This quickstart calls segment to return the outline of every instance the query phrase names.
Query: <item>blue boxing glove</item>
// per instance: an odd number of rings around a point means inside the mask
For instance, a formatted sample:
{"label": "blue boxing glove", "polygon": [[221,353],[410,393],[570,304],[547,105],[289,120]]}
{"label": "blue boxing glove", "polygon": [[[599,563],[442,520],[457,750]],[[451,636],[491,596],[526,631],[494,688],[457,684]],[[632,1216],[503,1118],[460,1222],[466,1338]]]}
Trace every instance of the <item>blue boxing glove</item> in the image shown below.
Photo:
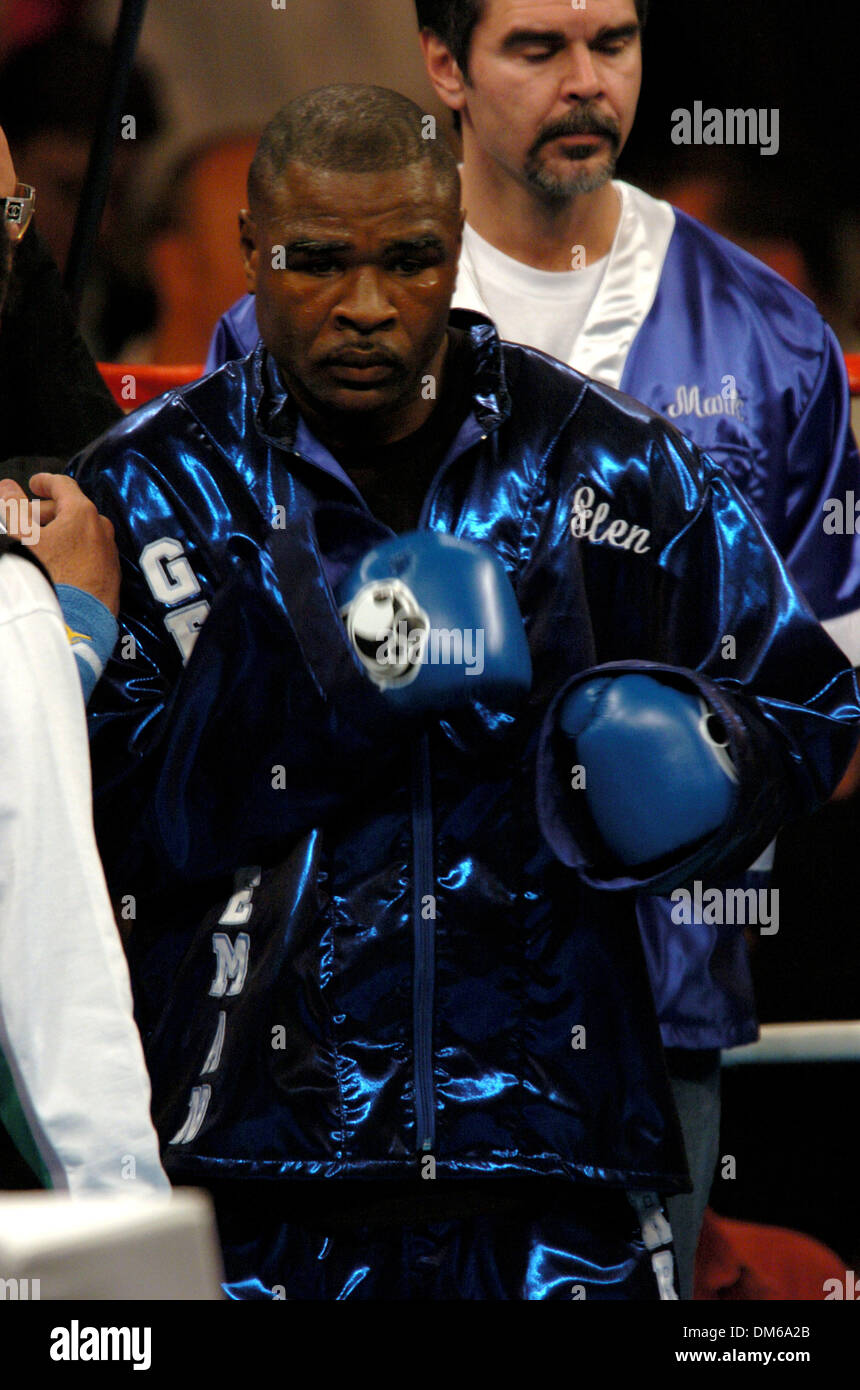
{"label": "blue boxing glove", "polygon": [[531,686],[531,661],[522,620],[506,570],[493,552],[484,546],[435,531],[411,532],[374,547],[336,588],[335,596],[357,657],[377,687],[404,709],[439,712],[477,700],[505,704],[523,698]]}
{"label": "blue boxing glove", "polygon": [[575,688],[560,706],[558,728],[572,743],[576,761],[584,770],[584,793],[592,819],[605,845],[626,865],[635,866],[675,853],[712,833],[727,820],[736,801],[737,774],[727,751],[727,737],[721,722],[700,696],[687,693],[646,675],[626,674],[595,678]]}

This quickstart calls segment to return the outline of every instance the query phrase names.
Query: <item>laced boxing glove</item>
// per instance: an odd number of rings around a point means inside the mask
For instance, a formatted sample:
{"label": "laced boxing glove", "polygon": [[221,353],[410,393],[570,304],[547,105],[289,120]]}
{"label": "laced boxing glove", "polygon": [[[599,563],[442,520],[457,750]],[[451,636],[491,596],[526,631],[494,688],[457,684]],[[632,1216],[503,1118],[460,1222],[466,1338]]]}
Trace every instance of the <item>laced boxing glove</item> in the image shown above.
{"label": "laced boxing glove", "polygon": [[336,588],[335,594],[353,649],[373,682],[390,698],[406,709],[439,712],[477,700],[505,705],[524,697],[531,685],[531,662],[522,620],[506,570],[493,552],[484,546],[436,531],[411,532],[374,547]]}
{"label": "laced boxing glove", "polygon": [[727,737],[721,722],[700,696],[683,692],[648,675],[626,674],[593,678],[574,689],[560,707],[557,728],[571,741],[574,760],[585,769],[584,793],[594,824],[607,847],[626,865],[638,865],[673,853],[704,838],[727,820],[736,799],[737,774],[727,751]]}

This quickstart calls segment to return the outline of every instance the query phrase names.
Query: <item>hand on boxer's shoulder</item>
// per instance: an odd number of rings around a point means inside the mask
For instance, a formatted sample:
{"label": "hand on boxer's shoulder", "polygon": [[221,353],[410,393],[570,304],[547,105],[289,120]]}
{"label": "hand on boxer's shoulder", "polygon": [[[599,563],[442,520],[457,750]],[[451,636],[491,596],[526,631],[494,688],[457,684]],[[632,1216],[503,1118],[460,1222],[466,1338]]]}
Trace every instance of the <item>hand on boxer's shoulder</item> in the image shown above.
{"label": "hand on boxer's shoulder", "polygon": [[0,503],[6,528],[10,535],[31,545],[56,584],[66,584],[85,590],[101,601],[116,616],[119,610],[120,569],[112,523],[100,514],[75,481],[61,474],[39,473],[30,478],[30,489],[37,501],[31,503],[22,489],[10,479],[0,481]]}
{"label": "hand on boxer's shoulder", "polygon": [[[56,509],[54,501],[37,498],[31,498],[18,482],[11,478],[5,478],[0,481],[0,517],[9,535],[28,543],[33,539],[33,533],[53,519]],[[8,467],[13,460],[6,460]]]}

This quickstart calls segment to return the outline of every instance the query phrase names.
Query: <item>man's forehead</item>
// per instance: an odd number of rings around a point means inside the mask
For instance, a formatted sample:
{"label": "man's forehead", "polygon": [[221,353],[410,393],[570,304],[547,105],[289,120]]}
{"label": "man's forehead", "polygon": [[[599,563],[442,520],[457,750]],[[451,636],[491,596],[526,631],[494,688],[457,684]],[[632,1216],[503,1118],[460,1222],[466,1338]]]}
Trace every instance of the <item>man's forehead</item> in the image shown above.
{"label": "man's forehead", "polygon": [[456,221],[456,209],[429,160],[393,170],[362,172],[316,169],[294,163],[288,165],[272,192],[270,200],[271,220],[282,226],[344,232],[378,226],[403,228],[409,224],[424,230],[430,225],[441,229]]}
{"label": "man's forehead", "polygon": [[573,27],[589,32],[605,28],[614,28],[638,22],[635,0],[587,0],[580,6],[573,6],[570,0],[485,0],[484,15],[478,27],[498,34],[520,29],[525,30],[567,32]]}

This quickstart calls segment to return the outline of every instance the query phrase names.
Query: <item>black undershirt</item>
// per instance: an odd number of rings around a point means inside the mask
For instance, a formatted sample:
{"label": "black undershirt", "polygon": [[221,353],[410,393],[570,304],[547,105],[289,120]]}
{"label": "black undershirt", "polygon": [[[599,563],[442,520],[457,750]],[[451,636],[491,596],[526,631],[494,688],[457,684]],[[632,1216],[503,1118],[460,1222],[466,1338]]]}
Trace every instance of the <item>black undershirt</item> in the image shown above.
{"label": "black undershirt", "polygon": [[442,383],[435,406],[424,424],[404,438],[388,445],[372,444],[332,448],[331,452],[357,487],[374,515],[398,534],[417,528],[422,504],[433,479],[468,412],[472,393],[472,364],[468,335],[460,329],[448,328],[449,338]]}

